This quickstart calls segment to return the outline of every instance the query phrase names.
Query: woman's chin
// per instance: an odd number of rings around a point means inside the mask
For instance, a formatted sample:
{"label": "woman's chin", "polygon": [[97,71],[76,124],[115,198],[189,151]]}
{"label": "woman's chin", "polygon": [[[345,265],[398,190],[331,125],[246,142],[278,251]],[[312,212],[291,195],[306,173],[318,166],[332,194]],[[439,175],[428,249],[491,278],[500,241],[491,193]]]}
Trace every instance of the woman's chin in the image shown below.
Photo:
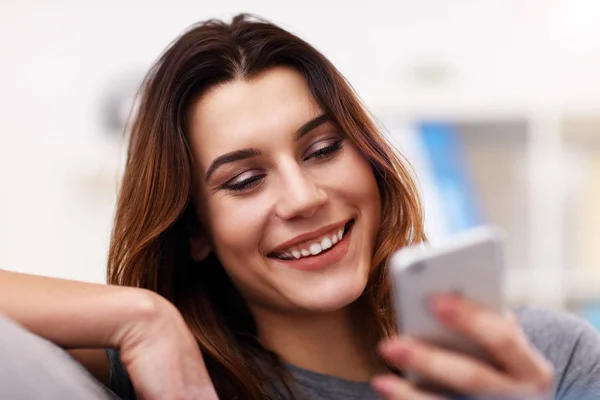
{"label": "woman's chin", "polygon": [[354,282],[350,283],[322,285],[318,288],[307,288],[303,291],[299,291],[300,288],[296,288],[294,295],[289,297],[292,302],[296,309],[300,309],[305,312],[312,313],[328,313],[337,311],[353,303],[361,296],[365,289],[366,281],[364,282]]}

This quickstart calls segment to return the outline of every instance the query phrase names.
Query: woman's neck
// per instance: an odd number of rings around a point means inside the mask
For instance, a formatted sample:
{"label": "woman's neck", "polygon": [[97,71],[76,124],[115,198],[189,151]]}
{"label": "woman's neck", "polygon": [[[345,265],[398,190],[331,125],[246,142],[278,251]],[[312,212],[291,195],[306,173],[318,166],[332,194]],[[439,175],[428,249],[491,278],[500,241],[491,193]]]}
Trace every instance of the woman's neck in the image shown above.
{"label": "woman's neck", "polygon": [[[277,353],[284,361],[299,367],[319,373],[354,381],[368,381],[374,374],[386,371],[384,364],[376,356],[376,338],[370,337],[362,319],[356,310],[354,305],[332,313],[308,315],[284,315],[272,313],[264,310],[254,310],[255,317],[259,331],[258,336],[263,346]],[[358,320],[362,320],[362,326]]]}

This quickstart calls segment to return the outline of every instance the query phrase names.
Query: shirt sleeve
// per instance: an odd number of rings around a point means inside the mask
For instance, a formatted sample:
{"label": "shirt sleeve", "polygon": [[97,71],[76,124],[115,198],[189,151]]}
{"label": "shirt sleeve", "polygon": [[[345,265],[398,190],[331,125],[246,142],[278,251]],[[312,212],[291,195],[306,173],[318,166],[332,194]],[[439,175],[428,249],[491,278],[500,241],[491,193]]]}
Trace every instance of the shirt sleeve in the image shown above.
{"label": "shirt sleeve", "polygon": [[556,311],[532,308],[520,311],[520,319],[525,332],[534,346],[538,348],[555,367],[555,395],[557,400],[600,400],[600,333],[591,325],[584,320],[574,315]]}
{"label": "shirt sleeve", "polygon": [[565,373],[563,377],[559,395],[566,400],[577,399],[585,400],[600,399],[600,334],[590,325],[581,321],[577,326],[573,326],[577,334],[571,355],[565,367]]}
{"label": "shirt sleeve", "polygon": [[120,351],[113,349],[105,349],[109,360],[110,367],[109,376],[109,389],[121,399],[124,400],[136,400],[135,391],[125,368],[120,359]]}

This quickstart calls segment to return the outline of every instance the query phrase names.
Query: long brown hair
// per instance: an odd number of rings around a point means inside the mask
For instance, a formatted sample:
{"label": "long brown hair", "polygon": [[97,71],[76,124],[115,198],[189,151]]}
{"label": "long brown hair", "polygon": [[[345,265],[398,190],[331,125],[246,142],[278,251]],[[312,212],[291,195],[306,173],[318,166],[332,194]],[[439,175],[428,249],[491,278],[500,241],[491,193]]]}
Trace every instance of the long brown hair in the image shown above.
{"label": "long brown hair", "polygon": [[388,336],[395,331],[385,267],[394,250],[424,240],[422,213],[417,189],[408,169],[381,134],[346,80],[324,56],[300,38],[268,22],[244,15],[237,15],[230,24],[215,20],[206,21],[194,26],[171,44],[148,74],[141,88],[138,111],[132,120],[126,166],[118,201],[108,261],[108,281],[112,284],[140,287],[157,292],[172,302],[179,309],[197,340],[220,398],[261,399],[274,398],[272,380],[281,377],[277,356],[261,347],[256,338],[256,326],[244,302],[214,255],[199,264],[191,260],[188,238],[189,231],[195,222],[192,202],[193,164],[188,140],[186,115],[191,103],[214,85],[238,79],[249,79],[272,66],[287,66],[293,68],[303,75],[316,101],[333,119],[370,162],[381,194],[382,219],[372,264],[372,272],[363,297],[372,317],[377,337]]}

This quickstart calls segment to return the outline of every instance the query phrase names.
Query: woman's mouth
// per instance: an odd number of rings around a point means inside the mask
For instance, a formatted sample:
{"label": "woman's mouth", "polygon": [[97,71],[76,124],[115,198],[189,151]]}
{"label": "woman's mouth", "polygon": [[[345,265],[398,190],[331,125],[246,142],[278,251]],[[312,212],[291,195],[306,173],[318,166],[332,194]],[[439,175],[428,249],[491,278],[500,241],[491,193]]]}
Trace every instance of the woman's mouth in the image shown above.
{"label": "woman's mouth", "polygon": [[287,261],[293,261],[317,256],[329,252],[338,246],[343,240],[350,230],[355,220],[349,220],[344,226],[344,227],[327,233],[320,237],[289,248],[282,251],[275,252],[268,255],[269,257]]}

